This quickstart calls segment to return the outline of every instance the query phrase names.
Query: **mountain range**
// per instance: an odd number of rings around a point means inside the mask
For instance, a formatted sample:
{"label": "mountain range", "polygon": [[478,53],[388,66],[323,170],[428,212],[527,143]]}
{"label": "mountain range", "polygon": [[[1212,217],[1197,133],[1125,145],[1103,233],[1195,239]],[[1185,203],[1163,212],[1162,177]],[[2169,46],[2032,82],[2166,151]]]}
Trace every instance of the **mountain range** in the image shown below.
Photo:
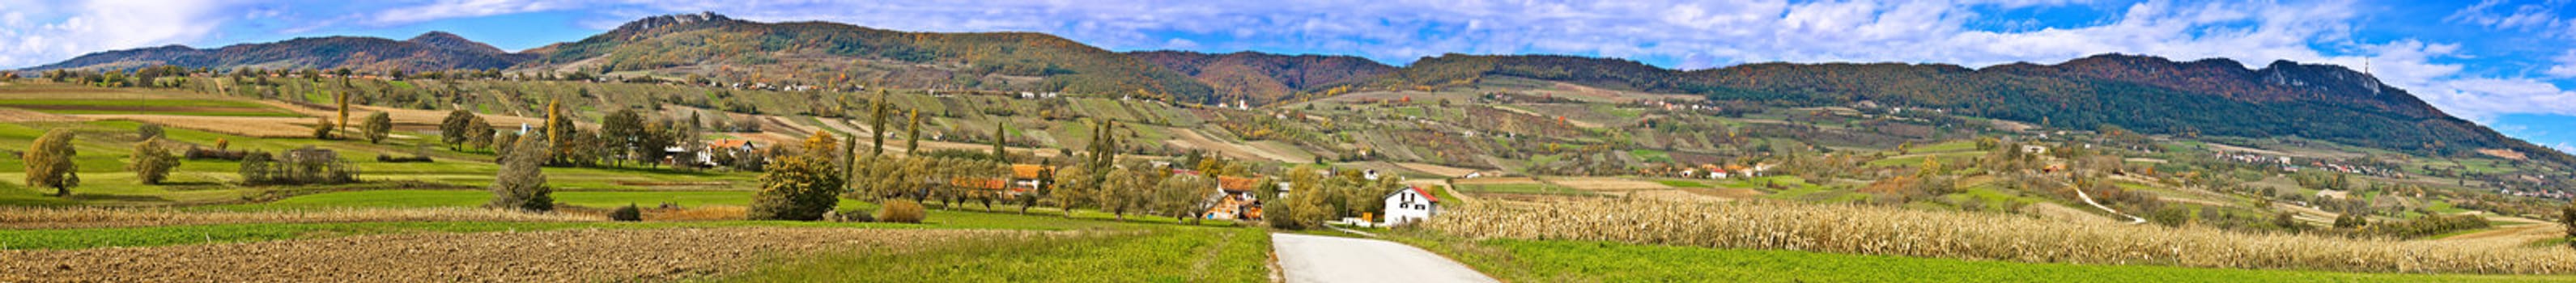
{"label": "mountain range", "polygon": [[1571,83],[1612,90],[1695,94],[1718,100],[1748,100],[1797,105],[1837,105],[1866,102],[2081,129],[2115,126],[2143,133],[2256,137],[2294,136],[2368,147],[2432,155],[2468,154],[2481,149],[2511,149],[2559,164],[2576,164],[2576,157],[2518,140],[2442,112],[2403,90],[2383,84],[2371,75],[2338,66],[2279,61],[2255,68],[2225,58],[2179,62],[2153,56],[2104,54],[2053,64],[2017,63],[1977,68],[1940,64],[1854,63],[1760,63],[1699,70],[1666,69],[1624,59],[1547,55],[1448,55],[1427,57],[1400,68],[1354,56],[1170,51],[1115,52],[1049,34],[1017,32],[977,33],[904,32],[825,22],[761,23],[704,13],[647,17],[577,41],[512,52],[439,31],[400,41],[366,37],[321,37],[203,49],[169,46],[101,52],[27,69],[116,69],[160,65],[215,68],[347,68],[365,71],[406,70],[493,69],[675,77],[693,75],[734,81],[813,85],[1135,94],[1201,104],[1237,103],[1261,104],[1337,94],[1353,88],[1388,90],[1466,87],[1488,78],[1511,77]]}

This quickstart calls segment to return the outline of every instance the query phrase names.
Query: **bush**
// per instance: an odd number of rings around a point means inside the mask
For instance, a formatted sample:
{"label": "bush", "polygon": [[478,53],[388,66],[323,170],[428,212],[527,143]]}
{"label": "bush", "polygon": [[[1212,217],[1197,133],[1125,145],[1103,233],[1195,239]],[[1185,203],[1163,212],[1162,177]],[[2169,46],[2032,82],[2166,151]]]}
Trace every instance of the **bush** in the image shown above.
{"label": "bush", "polygon": [[875,220],[885,222],[908,223],[921,223],[926,217],[926,210],[920,203],[905,201],[889,201],[875,214]]}
{"label": "bush", "polygon": [[630,222],[637,221],[641,221],[640,209],[635,204],[630,204],[630,205],[619,208],[611,212],[608,216],[613,221],[625,221]]}
{"label": "bush", "polygon": [[825,217],[825,221],[844,222],[874,222],[875,220],[871,212],[853,209],[839,210],[827,213]]}
{"label": "bush", "polygon": [[191,148],[185,151],[183,158],[191,160],[202,160],[209,159],[235,161],[241,161],[247,155],[248,151],[229,151],[221,149],[222,143],[218,143],[219,147],[217,149]]}
{"label": "bush", "polygon": [[376,158],[377,161],[385,163],[425,163],[434,162],[434,160],[427,156],[405,156],[383,155],[378,155]]}

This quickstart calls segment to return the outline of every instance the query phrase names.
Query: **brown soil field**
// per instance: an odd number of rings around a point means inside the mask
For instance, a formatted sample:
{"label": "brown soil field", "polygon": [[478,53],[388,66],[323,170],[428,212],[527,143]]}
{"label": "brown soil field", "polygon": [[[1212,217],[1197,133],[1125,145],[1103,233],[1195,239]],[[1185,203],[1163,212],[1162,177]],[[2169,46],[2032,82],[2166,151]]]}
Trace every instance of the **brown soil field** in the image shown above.
{"label": "brown soil field", "polygon": [[1535,179],[1528,177],[1489,177],[1487,178],[1457,179],[1451,181],[1457,185],[1482,185],[1511,184],[1538,183]]}
{"label": "brown soil field", "polygon": [[87,121],[84,118],[54,114],[11,108],[0,108],[0,122],[12,123],[27,122],[66,122]]}
{"label": "brown soil field", "polygon": [[1465,175],[1476,172],[1478,170],[1464,168],[1452,167],[1432,164],[1408,162],[1396,162],[1395,165],[1402,168],[1436,175],[1456,177]]}
{"label": "brown soil field", "polygon": [[43,229],[121,227],[250,223],[321,223],[344,222],[433,221],[598,221],[606,219],[591,215],[557,214],[539,214],[468,208],[372,209],[246,212],[212,211],[185,211],[149,208],[0,208],[0,228],[15,229]]}
{"label": "brown soil field", "polygon": [[431,233],[360,236],[307,240],[160,247],[0,251],[0,282],[414,282],[447,281],[500,282],[629,281],[670,281],[743,270],[759,258],[840,249],[865,249],[878,252],[901,252],[977,237],[1029,237],[1041,234],[1021,232],[950,230],[801,228],[715,228],[711,229],[573,230],[539,232]]}

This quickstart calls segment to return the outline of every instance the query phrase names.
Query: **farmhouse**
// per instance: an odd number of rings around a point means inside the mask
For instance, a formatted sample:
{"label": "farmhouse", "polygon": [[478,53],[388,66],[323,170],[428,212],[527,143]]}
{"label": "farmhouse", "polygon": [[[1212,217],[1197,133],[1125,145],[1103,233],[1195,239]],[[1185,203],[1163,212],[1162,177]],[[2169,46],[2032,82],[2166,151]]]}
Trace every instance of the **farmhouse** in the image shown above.
{"label": "farmhouse", "polygon": [[1384,197],[1385,208],[1384,225],[1391,226],[1411,223],[1423,220],[1432,216],[1437,212],[1439,200],[1435,197],[1419,187],[1409,187],[1392,192]]}
{"label": "farmhouse", "polygon": [[1010,166],[1011,174],[1009,181],[1009,195],[1014,196],[1023,193],[1034,192],[1044,184],[1044,179],[1051,177],[1055,169],[1044,165],[1028,164],[1014,164]]}
{"label": "farmhouse", "polygon": [[1239,219],[1246,220],[1261,219],[1260,201],[1252,191],[1263,179],[1241,177],[1219,176],[1216,190],[1210,202],[1213,204],[1205,214],[1206,219],[1227,220],[1234,220]]}

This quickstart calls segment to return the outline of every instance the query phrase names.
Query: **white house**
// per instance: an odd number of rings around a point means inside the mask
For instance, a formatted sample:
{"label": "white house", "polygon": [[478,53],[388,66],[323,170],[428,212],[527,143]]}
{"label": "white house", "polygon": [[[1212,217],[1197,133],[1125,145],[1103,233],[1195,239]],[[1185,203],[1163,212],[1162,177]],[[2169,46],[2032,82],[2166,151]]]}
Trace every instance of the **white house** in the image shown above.
{"label": "white house", "polygon": [[1384,201],[1385,205],[1384,226],[1391,226],[1405,224],[1423,220],[1432,216],[1437,212],[1439,200],[1432,195],[1418,187],[1409,187],[1405,189],[1397,190],[1385,196]]}

